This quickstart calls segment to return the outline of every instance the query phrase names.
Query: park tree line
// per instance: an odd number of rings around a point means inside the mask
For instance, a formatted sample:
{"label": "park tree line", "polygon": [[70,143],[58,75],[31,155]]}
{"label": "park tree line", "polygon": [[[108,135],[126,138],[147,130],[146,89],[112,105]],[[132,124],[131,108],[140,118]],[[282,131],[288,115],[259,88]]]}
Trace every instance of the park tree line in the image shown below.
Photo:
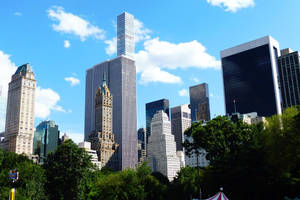
{"label": "park tree line", "polygon": [[[0,150],[0,200],[7,200],[11,186],[16,188],[16,200],[25,200],[119,200],[135,199],[140,200],[180,199],[181,200],[201,197],[205,199],[217,193],[222,186],[224,192],[230,200],[251,199],[293,199],[300,196],[300,107],[288,108],[282,115],[275,115],[267,119],[267,124],[249,125],[241,121],[233,122],[226,117],[216,117],[205,125],[196,122],[184,133],[193,140],[187,140],[183,143],[187,153],[200,152],[205,149],[207,153],[206,158],[210,161],[208,166],[204,168],[192,168],[188,166],[180,170],[174,180],[170,182],[165,176],[158,172],[152,173],[146,162],[135,169],[128,169],[118,172],[114,172],[108,169],[97,170],[90,161],[89,155],[70,140],[66,141],[58,147],[56,151],[49,154],[47,159],[43,166],[34,163],[25,156]],[[17,169],[20,174],[19,180],[13,184],[8,178],[10,169]]]}

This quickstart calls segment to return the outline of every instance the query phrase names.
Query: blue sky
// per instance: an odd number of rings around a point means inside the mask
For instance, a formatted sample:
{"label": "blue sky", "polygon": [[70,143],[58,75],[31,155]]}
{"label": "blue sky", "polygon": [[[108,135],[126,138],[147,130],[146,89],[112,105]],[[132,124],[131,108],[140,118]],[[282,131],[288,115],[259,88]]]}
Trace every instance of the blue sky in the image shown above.
{"label": "blue sky", "polygon": [[77,1],[60,1],[0,0],[0,88],[2,88],[2,97],[0,97],[0,131],[4,130],[5,112],[5,104],[7,93],[7,85],[16,67],[29,62],[34,70],[37,82],[36,125],[43,120],[48,119],[56,121],[62,133],[66,132],[77,142],[83,139],[84,116],[85,70],[98,63],[116,57],[114,52],[116,31],[116,16],[125,11],[135,15],[136,33],[137,92],[138,127],[145,126],[145,103],[163,98],[169,98],[171,107],[182,104],[189,103],[188,90],[189,86],[205,82],[209,84],[211,116],[224,115],[224,102],[222,80],[219,55],[221,50],[267,35],[273,36],[280,44],[281,49],[289,47],[295,50],[299,50],[300,42],[299,10],[300,6],[300,0],[185,0],[153,0],[149,1],[133,0],[121,0],[101,1],[97,0]]}

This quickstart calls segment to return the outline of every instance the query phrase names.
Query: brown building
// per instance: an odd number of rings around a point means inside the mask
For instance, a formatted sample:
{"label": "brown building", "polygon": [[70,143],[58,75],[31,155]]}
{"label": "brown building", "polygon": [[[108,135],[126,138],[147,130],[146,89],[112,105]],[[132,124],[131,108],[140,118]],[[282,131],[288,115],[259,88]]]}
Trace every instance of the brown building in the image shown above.
{"label": "brown building", "polygon": [[91,143],[91,148],[97,151],[98,158],[101,163],[102,167],[105,167],[113,169],[117,169],[118,165],[117,154],[118,144],[115,143],[114,133],[112,132],[113,116],[113,97],[109,89],[106,84],[106,80],[104,75],[102,86],[97,88],[95,103],[95,129],[89,136],[89,140]]}

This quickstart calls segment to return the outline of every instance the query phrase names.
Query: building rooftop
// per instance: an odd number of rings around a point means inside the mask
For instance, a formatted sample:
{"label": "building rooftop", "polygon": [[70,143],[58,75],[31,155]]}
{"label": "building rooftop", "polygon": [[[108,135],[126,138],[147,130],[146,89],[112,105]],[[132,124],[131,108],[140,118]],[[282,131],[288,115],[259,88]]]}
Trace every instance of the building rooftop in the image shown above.
{"label": "building rooftop", "polygon": [[16,71],[15,74],[24,73],[28,72],[32,72],[32,69],[30,65],[28,64],[30,63],[26,63],[26,64],[19,66]]}

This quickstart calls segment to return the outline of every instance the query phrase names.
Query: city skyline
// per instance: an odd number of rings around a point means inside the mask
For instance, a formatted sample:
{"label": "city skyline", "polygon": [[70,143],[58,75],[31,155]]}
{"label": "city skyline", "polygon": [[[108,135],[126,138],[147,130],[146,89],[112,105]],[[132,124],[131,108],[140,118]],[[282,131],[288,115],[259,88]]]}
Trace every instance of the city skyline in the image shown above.
{"label": "city skyline", "polygon": [[[216,7],[204,1],[193,1],[194,5],[183,5],[191,11],[179,17],[174,16],[182,4],[175,2],[173,6],[173,12],[164,10],[169,2],[161,3],[160,7],[154,2],[149,7],[154,9],[157,16],[153,17],[140,3],[134,3],[116,5],[112,3],[105,6],[109,10],[99,14],[93,7],[81,5],[74,6],[67,2],[63,2],[56,6],[49,2],[37,3],[33,9],[22,3],[16,5],[12,2],[5,2],[1,9],[1,23],[6,31],[1,33],[0,44],[0,68],[3,72],[0,77],[4,95],[7,96],[7,89],[9,80],[16,67],[28,62],[32,64],[37,80],[37,110],[35,122],[35,126],[41,121],[48,119],[54,120],[61,126],[61,133],[67,132],[73,138],[80,137],[79,141],[83,141],[84,92],[85,70],[102,60],[111,59],[115,56],[114,43],[115,28],[111,20],[115,21],[116,16],[127,10],[140,21],[138,33],[140,42],[136,42],[137,49],[136,54],[143,65],[150,68],[142,68],[137,64],[137,100],[138,128],[145,126],[145,103],[164,98],[170,99],[170,107],[188,103],[188,87],[207,81],[210,88],[210,97],[211,117],[225,114],[219,52],[230,47],[268,35],[272,35],[280,44],[281,49],[289,47],[295,50],[299,50],[300,44],[298,37],[300,30],[292,26],[294,18],[297,18],[296,9],[300,3],[294,0],[281,4],[279,0],[272,3],[272,13],[263,12],[271,5],[264,2],[252,1],[255,3],[240,9],[232,7]],[[65,16],[84,23],[86,29],[76,29],[70,24],[64,24]],[[196,52],[208,62],[199,62],[191,59]],[[267,21],[251,22],[263,17],[264,15]],[[285,17],[287,10],[295,17]],[[277,25],[288,20],[291,23],[284,23],[284,28]],[[181,45],[185,48],[189,55],[183,54]],[[202,10],[202,14],[194,12],[196,8]],[[194,22],[184,23],[193,18],[198,19]],[[163,52],[163,47],[167,49],[170,53]],[[202,21],[204,16],[211,20]],[[236,30],[236,24],[243,30]],[[95,2],[94,8],[101,6]],[[166,23],[172,19],[175,23]],[[188,58],[183,60],[181,54]],[[117,6],[116,11],[110,11]],[[224,17],[220,23],[219,17]],[[234,32],[239,34],[232,36]],[[159,57],[159,53],[164,57]]]}

